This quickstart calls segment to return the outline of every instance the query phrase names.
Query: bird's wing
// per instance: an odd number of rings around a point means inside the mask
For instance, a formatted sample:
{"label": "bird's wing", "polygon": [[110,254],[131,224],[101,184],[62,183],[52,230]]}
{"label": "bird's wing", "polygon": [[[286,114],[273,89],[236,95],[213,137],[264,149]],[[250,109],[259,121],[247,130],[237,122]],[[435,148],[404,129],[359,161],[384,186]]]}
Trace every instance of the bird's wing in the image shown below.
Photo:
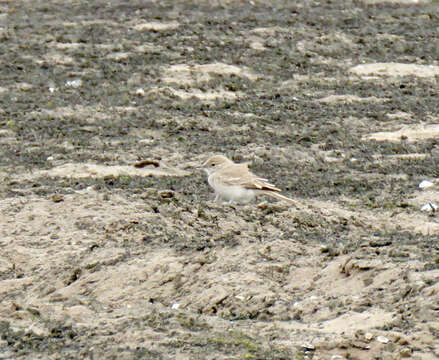
{"label": "bird's wing", "polygon": [[278,192],[263,190],[265,191],[262,191],[263,194],[276,198],[279,200],[282,200],[294,205],[297,205],[295,201],[294,200],[287,197],[278,193]]}
{"label": "bird's wing", "polygon": [[223,169],[217,174],[220,182],[230,185],[240,185],[246,188],[251,189],[259,190],[282,191],[274,185],[268,182],[268,180],[257,176],[250,172],[247,164],[235,164]]}

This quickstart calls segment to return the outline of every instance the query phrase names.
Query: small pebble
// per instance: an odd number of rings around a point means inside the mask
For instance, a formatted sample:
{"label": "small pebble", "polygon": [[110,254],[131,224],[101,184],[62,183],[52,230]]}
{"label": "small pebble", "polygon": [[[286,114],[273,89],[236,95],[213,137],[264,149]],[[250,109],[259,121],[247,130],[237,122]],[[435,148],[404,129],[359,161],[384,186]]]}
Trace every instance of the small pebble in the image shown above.
{"label": "small pebble", "polygon": [[365,340],[370,341],[374,338],[374,335],[371,333],[369,332],[364,335]]}
{"label": "small pebble", "polygon": [[301,345],[302,348],[308,350],[315,350],[315,346],[313,344],[309,343],[305,343]]}
{"label": "small pebble", "polygon": [[163,191],[159,191],[159,193],[157,194],[159,194],[161,198],[165,199],[174,198],[175,196],[175,192],[171,190],[161,190]]}
{"label": "small pebble", "polygon": [[439,206],[433,203],[428,203],[424,205],[420,208],[421,211],[426,212],[433,213],[431,212],[436,212]]}
{"label": "small pebble", "polygon": [[53,202],[58,203],[64,201],[64,199],[63,195],[57,194],[56,194],[52,196],[51,199]]}
{"label": "small pebble", "polygon": [[28,90],[32,89],[32,85],[27,83],[21,83],[19,84],[18,85],[18,89],[22,91],[30,91]]}
{"label": "small pebble", "polygon": [[178,310],[180,307],[180,303],[174,303],[173,305],[172,303],[171,309],[176,310]]}
{"label": "small pebble", "polygon": [[83,83],[81,79],[76,79],[74,80],[70,80],[65,83],[65,86],[70,87],[76,88],[81,87]]}
{"label": "small pebble", "polygon": [[136,91],[136,95],[140,96],[144,96],[145,95],[145,91],[141,88],[138,88]]}
{"label": "small pebble", "polygon": [[320,252],[322,253],[326,253],[330,251],[330,250],[329,246],[324,244],[325,245],[320,245]]}
{"label": "small pebble", "polygon": [[434,183],[431,182],[426,180],[424,180],[419,184],[419,188],[422,189],[426,189],[431,187],[434,186]]}
{"label": "small pebble", "polygon": [[399,353],[400,357],[403,358],[407,358],[411,357],[412,352],[410,348],[406,347],[402,349],[401,349]]}
{"label": "small pebble", "polygon": [[377,341],[381,343],[386,344],[389,342],[389,339],[383,336],[378,336],[376,339]]}

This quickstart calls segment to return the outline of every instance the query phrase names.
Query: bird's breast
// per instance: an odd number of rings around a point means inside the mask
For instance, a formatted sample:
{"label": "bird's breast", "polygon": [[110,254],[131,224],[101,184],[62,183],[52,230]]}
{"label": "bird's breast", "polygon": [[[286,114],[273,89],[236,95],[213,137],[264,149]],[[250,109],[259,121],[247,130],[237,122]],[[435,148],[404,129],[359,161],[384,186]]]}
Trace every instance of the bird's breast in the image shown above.
{"label": "bird's breast", "polygon": [[209,183],[218,195],[223,199],[229,201],[244,203],[251,201],[255,196],[255,191],[251,189],[248,189],[241,185],[231,185],[223,183],[214,173],[208,179]]}

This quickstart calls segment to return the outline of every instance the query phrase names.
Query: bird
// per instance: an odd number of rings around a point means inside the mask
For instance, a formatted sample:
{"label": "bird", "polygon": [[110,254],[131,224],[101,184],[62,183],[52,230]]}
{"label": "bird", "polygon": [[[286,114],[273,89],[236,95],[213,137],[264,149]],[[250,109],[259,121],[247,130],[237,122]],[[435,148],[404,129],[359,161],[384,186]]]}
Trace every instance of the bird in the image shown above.
{"label": "bird", "polygon": [[266,195],[281,200],[285,201],[291,204],[295,204],[295,201],[285,196],[280,194],[281,190],[274,185],[269,183],[267,179],[259,177],[251,172],[248,167],[248,163],[236,163],[222,155],[214,155],[207,159],[201,166],[205,170],[208,175],[208,183],[214,190],[216,195],[215,200],[217,202],[221,200],[233,203],[245,204],[250,202],[258,195]]}

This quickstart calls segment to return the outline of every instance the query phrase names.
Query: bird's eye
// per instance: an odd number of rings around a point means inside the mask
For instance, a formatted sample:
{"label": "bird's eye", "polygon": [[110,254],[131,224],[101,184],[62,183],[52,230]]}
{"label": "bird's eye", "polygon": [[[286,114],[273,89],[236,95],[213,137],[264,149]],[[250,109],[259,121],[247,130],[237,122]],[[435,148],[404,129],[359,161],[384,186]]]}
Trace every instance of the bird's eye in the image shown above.
{"label": "bird's eye", "polygon": [[213,167],[216,165],[213,163],[210,165]]}

